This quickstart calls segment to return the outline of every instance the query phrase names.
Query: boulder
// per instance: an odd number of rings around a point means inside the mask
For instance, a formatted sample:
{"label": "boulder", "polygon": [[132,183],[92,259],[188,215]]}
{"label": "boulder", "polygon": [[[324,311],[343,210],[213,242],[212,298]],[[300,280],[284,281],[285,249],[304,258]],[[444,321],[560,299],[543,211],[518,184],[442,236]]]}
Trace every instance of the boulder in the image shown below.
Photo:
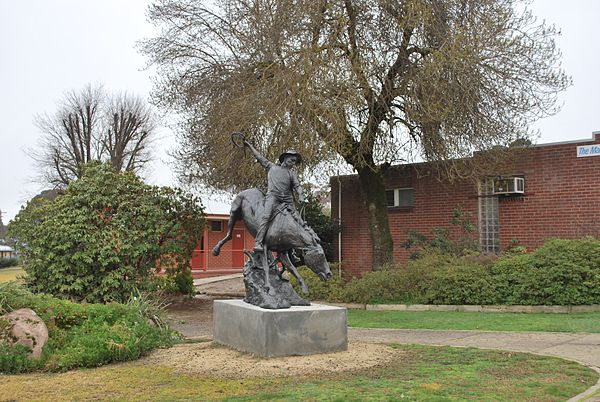
{"label": "boulder", "polygon": [[41,357],[42,349],[48,339],[48,330],[46,325],[40,317],[31,309],[23,308],[4,315],[0,317],[0,340],[6,341],[12,344],[20,344],[32,349],[31,358],[37,358]]}

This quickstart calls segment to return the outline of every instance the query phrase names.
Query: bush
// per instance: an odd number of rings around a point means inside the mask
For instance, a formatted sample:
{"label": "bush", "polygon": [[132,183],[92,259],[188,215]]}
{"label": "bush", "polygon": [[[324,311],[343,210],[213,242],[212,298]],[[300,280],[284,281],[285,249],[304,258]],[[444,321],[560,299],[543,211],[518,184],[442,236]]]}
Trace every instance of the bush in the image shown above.
{"label": "bush", "polygon": [[168,276],[177,280],[178,288],[189,292],[192,278],[184,273],[189,270],[189,259],[204,225],[203,212],[196,199],[178,190],[147,185],[132,173],[118,173],[109,164],[88,164],[82,178],[71,183],[63,195],[52,201],[34,199],[21,210],[9,227],[9,236],[16,239],[16,247],[22,256],[23,267],[27,274],[26,281],[35,292],[49,293],[57,297],[89,302],[126,301],[135,288],[148,289],[158,264],[162,265]]}
{"label": "bush", "polygon": [[591,237],[578,240],[565,240],[555,239],[549,240],[531,254],[509,257],[501,260],[493,266],[493,271],[499,282],[497,286],[501,291],[506,302],[510,304],[555,305],[571,305],[594,304],[600,303],[600,240]]}
{"label": "bush", "polygon": [[15,258],[0,258],[0,268],[5,268],[18,266],[19,264],[19,259]]}
{"label": "bush", "polygon": [[113,362],[136,359],[155,348],[172,345],[175,339],[172,332],[166,326],[154,324],[157,315],[162,314],[154,308],[148,308],[149,301],[125,304],[87,304],[83,305],[55,298],[48,295],[34,295],[15,283],[0,284],[0,309],[3,313],[21,308],[32,308],[48,326],[49,339],[39,360],[31,360],[26,358],[28,350],[20,346],[12,347],[0,341],[0,371],[4,373],[15,373],[36,370],[62,371],[79,367],[93,367]]}
{"label": "bush", "polygon": [[352,280],[346,285],[341,293],[342,298],[345,302],[358,303],[384,303],[404,301],[408,298],[404,290],[403,286],[406,275],[401,269],[393,268],[383,268],[379,271],[366,273],[359,279]]}
{"label": "bush", "polygon": [[[482,279],[481,273],[489,271],[489,267],[484,267],[471,258],[462,258],[436,251],[431,251],[417,260],[410,261],[406,266],[387,266],[378,271],[365,273],[362,277],[345,283],[337,277],[333,280],[328,282],[320,282],[316,276],[311,274],[307,268],[302,268],[301,273],[310,288],[309,298],[352,303],[402,303],[413,304],[434,303],[449,304],[453,301],[464,299],[476,302],[492,300],[490,285],[486,279]],[[462,292],[455,293],[456,288],[462,288]]]}
{"label": "bush", "polygon": [[[321,281],[319,277],[311,271],[308,267],[304,266],[298,268],[299,273],[309,288],[309,293],[307,297],[311,300],[323,300],[336,301],[341,300],[340,292],[343,285],[343,280],[336,274],[337,270],[337,264],[331,264],[331,269],[333,273],[333,278],[326,282]],[[290,274],[290,282],[299,295],[303,296],[299,285],[295,278]]]}
{"label": "bush", "polygon": [[450,304],[483,305],[497,304],[501,302],[496,291],[494,279],[489,268],[478,264],[459,260],[452,264],[447,265],[433,274],[431,279],[423,289],[423,297],[421,303],[428,304]]}
{"label": "bush", "polygon": [[600,240],[591,238],[576,240],[549,240],[541,247],[531,254],[512,253],[499,259],[485,255],[460,256],[430,249],[418,259],[409,261],[405,266],[394,266],[366,274],[345,284],[336,285],[335,290],[321,293],[330,301],[369,303],[444,304],[488,305],[492,304],[543,305],[567,305],[600,304]]}
{"label": "bush", "polygon": [[153,284],[150,289],[158,291],[161,293],[178,294],[188,295],[192,296],[196,294],[196,289],[193,283],[193,278],[190,268],[176,273],[174,277],[171,275],[157,275],[153,280]]}
{"label": "bush", "polygon": [[453,215],[450,221],[450,227],[439,227],[431,229],[431,236],[429,236],[414,230],[409,230],[407,234],[407,240],[403,243],[399,245],[408,250],[413,250],[409,259],[417,259],[432,253],[440,253],[461,256],[470,255],[479,253],[479,246],[474,237],[475,226],[470,221],[468,214],[465,214],[460,207],[456,207],[453,211]]}

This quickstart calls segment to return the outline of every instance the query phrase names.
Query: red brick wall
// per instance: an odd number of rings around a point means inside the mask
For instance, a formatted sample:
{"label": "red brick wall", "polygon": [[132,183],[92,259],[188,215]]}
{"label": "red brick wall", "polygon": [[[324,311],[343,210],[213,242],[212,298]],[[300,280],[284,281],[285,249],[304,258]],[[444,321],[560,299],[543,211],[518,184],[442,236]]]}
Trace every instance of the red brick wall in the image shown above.
{"label": "red brick wall", "polygon": [[[353,276],[360,275],[363,271],[368,271],[371,264],[371,243],[366,214],[363,212],[365,208],[357,178],[353,176],[342,176],[339,180],[341,182],[342,196],[341,220],[342,224],[342,253],[341,260],[344,273]],[[331,180],[332,188],[332,217],[336,218],[338,217],[338,178],[334,178]],[[334,253],[336,261],[339,251],[339,244],[336,240],[334,243]]]}
{"label": "red brick wall", "polygon": [[[432,228],[444,227],[450,230],[452,235],[458,235],[457,230],[450,223],[454,209],[460,208],[473,224],[477,224],[477,187],[473,182],[442,183],[432,176],[421,176],[425,173],[420,168],[419,173],[410,165],[409,167],[391,169],[385,180],[387,189],[413,188],[414,204],[413,208],[388,208],[390,228],[394,242],[394,257],[397,262],[406,261],[411,252],[400,245],[407,240],[407,233],[412,230],[429,235]],[[342,267],[346,275],[359,276],[371,269],[371,243],[364,202],[356,176],[345,176],[340,178],[342,190]],[[338,218],[338,191],[337,178],[332,178],[332,217]],[[339,251],[337,241],[334,246],[336,259]]]}
{"label": "red brick wall", "polygon": [[[505,249],[513,239],[529,249],[537,248],[547,237],[576,238],[586,235],[600,236],[600,156],[576,158],[576,149],[578,145],[600,144],[600,135],[596,134],[594,141],[583,141],[576,143],[538,146],[528,150],[526,156],[514,166],[514,174],[525,176],[525,197],[499,197],[500,233],[500,246]],[[458,229],[450,224],[453,210],[459,207],[477,229],[478,222],[478,208],[477,185],[472,182],[443,183],[429,175],[422,176],[427,164],[420,164],[391,168],[386,177],[386,187],[391,188],[414,187],[414,208],[406,210],[388,209],[390,224],[394,245],[394,257],[397,262],[405,262],[410,252],[401,247],[411,229],[428,235],[433,227],[446,227],[458,235]],[[371,269],[371,244],[364,202],[356,176],[332,177],[332,217],[338,218],[338,207],[339,183],[341,183],[342,211],[342,266],[345,273],[352,276],[359,276]],[[337,259],[339,248],[335,241],[335,255]]]}
{"label": "red brick wall", "polygon": [[[204,263],[204,267],[206,271],[215,271],[232,270],[238,272],[242,272],[243,264],[235,264],[233,261],[233,239],[226,243],[222,248],[219,256],[213,256],[211,253],[215,245],[226,235],[228,228],[228,217],[219,215],[209,215],[207,218],[207,228],[204,233],[205,237],[204,242],[204,248],[202,256]],[[246,227],[244,221],[238,221],[235,225],[235,229],[240,229],[244,230],[244,249],[252,249],[254,243],[254,239]],[[216,220],[222,221],[222,231],[216,232],[211,231],[211,222]],[[198,247],[195,251],[200,251],[202,247]]]}
{"label": "red brick wall", "polygon": [[500,243],[502,248],[506,248],[512,239],[518,240],[519,244],[531,249],[539,247],[548,237],[577,238],[588,235],[600,237],[600,156],[582,157],[576,158],[576,150],[578,145],[600,144],[600,135],[596,134],[594,141],[583,141],[576,143],[554,144],[535,147],[529,150],[526,158],[515,171],[525,176],[525,196],[516,198],[500,198]]}

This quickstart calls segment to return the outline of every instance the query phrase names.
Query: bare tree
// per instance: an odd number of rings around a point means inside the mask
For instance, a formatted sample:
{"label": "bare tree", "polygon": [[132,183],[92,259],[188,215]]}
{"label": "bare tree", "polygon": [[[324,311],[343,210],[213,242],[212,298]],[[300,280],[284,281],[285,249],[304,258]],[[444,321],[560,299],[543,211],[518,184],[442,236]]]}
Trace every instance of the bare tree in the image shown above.
{"label": "bare tree", "polygon": [[64,187],[82,175],[84,165],[91,161],[109,161],[119,170],[128,170],[139,171],[150,160],[149,145],[156,127],[154,115],[149,105],[139,97],[123,94],[108,95],[101,86],[86,85],[81,91],[70,90],[58,103],[58,109],[54,115],[37,115],[34,121],[42,133],[40,145],[31,154],[39,165],[42,181],[58,188]]}
{"label": "bare tree", "polygon": [[0,243],[1,245],[4,240],[6,235],[7,228],[4,224],[2,220],[2,215],[5,213],[0,210]]}
{"label": "bare tree", "polygon": [[101,142],[101,154],[107,157],[111,164],[120,171],[140,171],[146,163],[150,161],[151,155],[149,147],[156,125],[154,114],[150,106],[141,98],[122,93],[114,96],[107,102],[104,121],[108,125],[103,131]]}
{"label": "bare tree", "polygon": [[[514,140],[531,137],[530,125],[533,120],[556,112],[556,95],[571,83],[559,66],[560,54],[555,45],[556,29],[538,22],[521,0],[225,0],[212,3],[190,0],[157,0],[149,7],[148,18],[163,29],[158,36],[141,42],[141,49],[157,68],[158,78],[154,98],[157,104],[182,116],[180,135],[181,177],[220,189],[234,189],[254,183],[261,174],[257,167],[230,150],[229,134],[242,129],[261,151],[271,156],[292,145],[303,154],[308,171],[326,162],[350,164],[358,174],[369,218],[374,268],[391,261],[393,245],[388,220],[383,175],[390,164],[416,159],[439,162],[440,172],[448,177],[476,176]],[[477,154],[477,158],[467,159],[477,150],[495,150]]]}
{"label": "bare tree", "polygon": [[98,119],[101,105],[105,96],[102,87],[88,85],[80,91],[68,91],[59,103],[58,111],[52,116],[44,115],[37,115],[35,119],[36,124],[43,134],[42,141],[38,151],[34,152],[33,156],[40,166],[43,180],[55,186],[65,186],[71,181],[81,176],[83,166],[93,160],[99,160],[100,156],[98,145]]}

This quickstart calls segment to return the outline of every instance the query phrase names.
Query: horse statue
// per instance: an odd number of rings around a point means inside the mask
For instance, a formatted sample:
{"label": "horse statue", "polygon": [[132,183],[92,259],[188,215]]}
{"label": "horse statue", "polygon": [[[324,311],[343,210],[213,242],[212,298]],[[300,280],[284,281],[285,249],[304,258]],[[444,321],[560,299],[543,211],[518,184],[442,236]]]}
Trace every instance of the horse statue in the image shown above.
{"label": "horse statue", "polygon": [[[315,232],[302,221],[295,211],[289,211],[285,204],[280,204],[271,221],[264,240],[264,254],[257,258],[255,254],[246,253],[251,259],[250,264],[259,269],[264,269],[264,281],[267,292],[270,292],[269,270],[281,262],[283,269],[277,272],[280,279],[284,280],[280,275],[287,269],[297,280],[304,294],[308,294],[308,287],[291,261],[290,254],[294,248],[301,250],[306,265],[323,281],[331,280],[332,274],[319,239]],[[234,226],[237,221],[243,219],[251,233],[255,238],[259,226],[264,207],[264,194],[255,188],[239,192],[232,203],[228,226],[228,231],[225,237],[219,241],[212,251],[213,256],[219,255],[222,246],[231,239]],[[277,252],[277,259],[273,258],[272,252]]]}

